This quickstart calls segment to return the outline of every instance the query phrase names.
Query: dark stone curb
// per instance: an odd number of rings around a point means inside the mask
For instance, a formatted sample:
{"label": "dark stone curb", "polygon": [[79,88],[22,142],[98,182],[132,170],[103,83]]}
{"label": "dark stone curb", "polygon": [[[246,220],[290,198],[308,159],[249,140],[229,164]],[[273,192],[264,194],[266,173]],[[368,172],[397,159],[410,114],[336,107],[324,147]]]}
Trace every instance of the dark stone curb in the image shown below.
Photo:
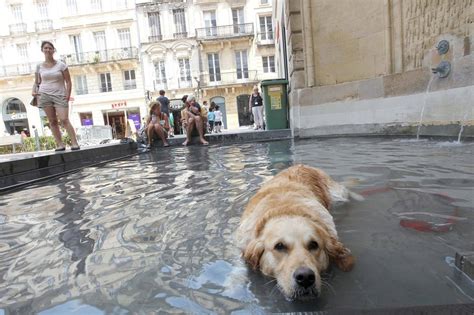
{"label": "dark stone curb", "polygon": [[[0,193],[21,187],[32,183],[36,181],[46,179],[66,173],[76,171],[82,168],[108,162],[144,152],[143,146],[135,142],[130,143],[106,144],[95,147],[83,148],[79,151],[49,152],[42,152],[24,158],[20,155],[5,162],[0,162]],[[287,139],[292,139],[291,129],[285,129],[281,130],[259,131],[245,130],[234,133],[223,133],[206,135],[205,137],[210,144],[227,144],[247,142],[268,141]],[[170,148],[181,146],[185,139],[183,136],[177,136],[169,139]],[[199,137],[193,137],[191,143],[193,145],[199,143]],[[161,141],[155,141],[154,148],[158,149],[162,146]]]}
{"label": "dark stone curb", "polygon": [[20,187],[33,182],[39,179],[44,179],[80,169],[84,167],[126,157],[137,153],[137,143],[125,143],[123,144],[105,145],[100,147],[86,148],[77,151],[53,152],[38,156],[4,162],[0,163],[0,192]]}

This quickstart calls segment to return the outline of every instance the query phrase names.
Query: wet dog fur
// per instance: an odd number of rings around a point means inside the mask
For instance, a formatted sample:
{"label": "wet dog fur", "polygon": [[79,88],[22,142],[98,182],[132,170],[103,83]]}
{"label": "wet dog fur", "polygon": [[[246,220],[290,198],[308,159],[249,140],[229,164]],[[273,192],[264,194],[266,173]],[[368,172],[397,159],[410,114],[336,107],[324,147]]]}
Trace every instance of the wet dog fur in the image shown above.
{"label": "wet dog fur", "polygon": [[351,198],[360,200],[360,196],[350,191],[344,186],[334,181],[325,173],[319,169],[303,165],[295,165],[281,172],[263,185],[249,201],[243,214],[237,232],[237,240],[245,260],[253,269],[258,269],[265,275],[276,278],[278,287],[288,300],[319,296],[321,289],[321,273],[328,268],[329,264],[333,263],[343,271],[349,271],[353,268],[355,260],[350,251],[339,240],[333,218],[329,212],[332,201],[347,201]]}

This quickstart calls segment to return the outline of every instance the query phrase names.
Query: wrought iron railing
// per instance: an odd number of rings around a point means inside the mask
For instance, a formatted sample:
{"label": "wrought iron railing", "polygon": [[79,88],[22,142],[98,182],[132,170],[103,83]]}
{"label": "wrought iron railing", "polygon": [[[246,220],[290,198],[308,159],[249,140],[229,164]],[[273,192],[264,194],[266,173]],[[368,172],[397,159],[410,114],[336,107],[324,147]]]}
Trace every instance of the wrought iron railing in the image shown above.
{"label": "wrought iron railing", "polygon": [[200,86],[204,87],[237,84],[258,82],[258,74],[257,70],[252,70],[244,69],[242,70],[233,71],[229,72],[225,72],[203,73],[201,76]]}
{"label": "wrought iron railing", "polygon": [[19,23],[15,24],[10,24],[9,26],[9,30],[11,35],[19,34],[23,34],[27,32],[27,24],[25,23]]}
{"label": "wrought iron railing", "polygon": [[0,77],[8,77],[12,76],[25,75],[32,74],[35,72],[36,66],[39,62],[37,63],[25,63],[10,65],[0,66]]}
{"label": "wrought iron railing", "polygon": [[106,50],[86,52],[84,53],[75,53],[62,55],[61,58],[65,61],[67,65],[74,66],[74,65],[91,64],[114,61],[130,59],[138,59],[138,49],[134,47],[129,47],[127,48],[122,48]]}
{"label": "wrought iron railing", "polygon": [[186,32],[181,32],[179,33],[173,33],[173,37],[174,39],[178,39],[187,38],[188,37],[188,33]]}
{"label": "wrought iron railing", "polygon": [[47,19],[43,20],[35,21],[35,28],[36,32],[42,32],[49,31],[53,30],[53,21],[49,19]]}
{"label": "wrought iron railing", "polygon": [[153,36],[149,36],[148,39],[149,42],[155,42],[160,41],[164,38],[163,37],[162,35],[151,35]]}
{"label": "wrought iron railing", "polygon": [[253,23],[246,23],[242,24],[239,24],[220,26],[201,28],[196,29],[196,39],[201,40],[210,40],[218,38],[240,37],[243,36],[253,36],[254,32]]}

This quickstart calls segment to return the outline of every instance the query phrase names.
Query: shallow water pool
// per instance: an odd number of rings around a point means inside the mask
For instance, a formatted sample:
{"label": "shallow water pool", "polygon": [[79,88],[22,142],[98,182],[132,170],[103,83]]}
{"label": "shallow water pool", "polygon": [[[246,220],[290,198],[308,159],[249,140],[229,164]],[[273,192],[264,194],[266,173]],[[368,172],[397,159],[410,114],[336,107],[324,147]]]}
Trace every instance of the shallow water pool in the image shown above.
{"label": "shallow water pool", "polygon": [[[43,182],[0,196],[0,314],[140,314],[163,313],[235,314],[353,309],[382,309],[399,307],[474,303],[474,283],[454,267],[455,252],[474,251],[474,143],[461,144],[429,141],[413,141],[378,138],[339,138],[331,139],[292,140],[210,147],[192,146],[158,150]],[[233,235],[245,204],[263,182],[281,170],[296,163],[303,163],[322,168],[335,179],[352,183],[354,191],[364,195],[365,200],[336,207],[333,212],[340,237],[358,259],[354,270],[346,274],[334,268],[327,273],[322,295],[319,299],[302,302],[287,302],[275,287],[275,282],[247,268],[233,242]]]}

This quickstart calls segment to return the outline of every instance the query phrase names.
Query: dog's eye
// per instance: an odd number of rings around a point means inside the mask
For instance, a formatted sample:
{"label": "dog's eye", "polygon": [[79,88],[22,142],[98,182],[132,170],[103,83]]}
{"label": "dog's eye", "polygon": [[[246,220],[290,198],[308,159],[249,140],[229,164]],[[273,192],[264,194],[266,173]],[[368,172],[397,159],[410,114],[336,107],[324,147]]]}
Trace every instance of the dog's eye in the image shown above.
{"label": "dog's eye", "polygon": [[277,243],[274,247],[274,249],[278,251],[282,251],[286,250],[286,246],[281,242]]}
{"label": "dog's eye", "polygon": [[319,248],[319,246],[317,242],[315,241],[311,241],[308,245],[308,250],[315,250]]}

